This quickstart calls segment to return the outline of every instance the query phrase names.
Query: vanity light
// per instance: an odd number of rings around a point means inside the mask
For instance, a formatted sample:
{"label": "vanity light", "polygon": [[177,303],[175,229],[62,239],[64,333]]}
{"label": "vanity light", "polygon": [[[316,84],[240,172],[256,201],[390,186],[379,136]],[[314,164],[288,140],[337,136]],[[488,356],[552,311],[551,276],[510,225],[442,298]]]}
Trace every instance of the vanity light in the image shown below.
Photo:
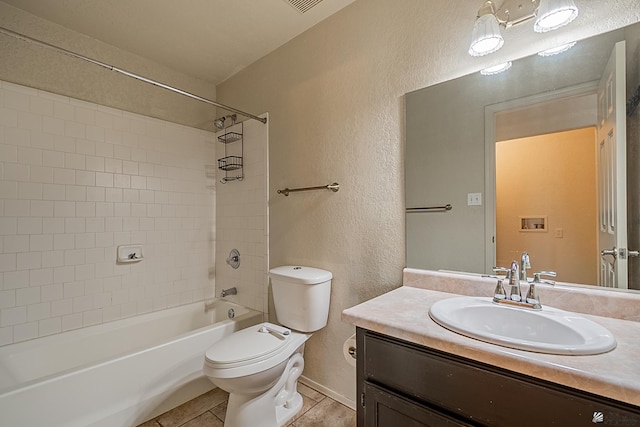
{"label": "vanity light", "polygon": [[578,10],[572,0],[530,0],[529,2],[521,0],[505,0],[500,9],[496,11],[493,1],[486,0],[478,12],[472,33],[472,40],[468,53],[472,56],[482,56],[495,52],[502,47],[504,40],[501,34],[500,25],[506,29],[535,18],[534,31],[539,32],[545,32],[557,29],[573,21],[578,16]]}
{"label": "vanity light", "polygon": [[481,74],[486,76],[491,75],[493,75],[501,73],[507,70],[512,67],[512,63],[513,62],[510,61],[490,67],[489,67],[480,71]]}
{"label": "vanity light", "polygon": [[556,55],[567,51],[573,47],[576,43],[575,41],[556,47],[539,52],[538,53],[539,56],[546,57]]}

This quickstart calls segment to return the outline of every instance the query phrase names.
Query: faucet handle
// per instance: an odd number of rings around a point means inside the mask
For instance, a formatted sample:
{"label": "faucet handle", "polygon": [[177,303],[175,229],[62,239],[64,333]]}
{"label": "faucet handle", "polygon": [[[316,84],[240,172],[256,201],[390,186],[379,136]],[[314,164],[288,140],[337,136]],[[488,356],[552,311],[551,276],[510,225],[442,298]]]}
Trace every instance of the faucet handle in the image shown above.
{"label": "faucet handle", "polygon": [[509,268],[501,267],[496,267],[498,266],[492,268],[493,272],[497,274],[502,274],[506,277],[504,278],[509,278],[510,272],[511,271]]}
{"label": "faucet handle", "polygon": [[540,276],[557,277],[557,273],[552,271],[542,271],[540,272],[535,272],[534,275],[533,284],[544,283],[551,285],[555,285],[555,281],[551,280],[542,280]]}

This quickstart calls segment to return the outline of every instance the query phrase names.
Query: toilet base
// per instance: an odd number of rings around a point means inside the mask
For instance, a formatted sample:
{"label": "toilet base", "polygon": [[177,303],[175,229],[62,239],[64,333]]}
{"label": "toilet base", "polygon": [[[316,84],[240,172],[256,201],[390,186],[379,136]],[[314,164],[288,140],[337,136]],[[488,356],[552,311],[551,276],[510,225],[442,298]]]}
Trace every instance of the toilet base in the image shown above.
{"label": "toilet base", "polygon": [[304,366],[304,360],[301,354],[296,352],[289,360],[283,373],[275,385],[264,393],[248,395],[236,393],[230,393],[226,413],[224,427],[281,427],[291,420],[301,409],[303,404],[302,396],[297,392],[297,381],[302,373]]}

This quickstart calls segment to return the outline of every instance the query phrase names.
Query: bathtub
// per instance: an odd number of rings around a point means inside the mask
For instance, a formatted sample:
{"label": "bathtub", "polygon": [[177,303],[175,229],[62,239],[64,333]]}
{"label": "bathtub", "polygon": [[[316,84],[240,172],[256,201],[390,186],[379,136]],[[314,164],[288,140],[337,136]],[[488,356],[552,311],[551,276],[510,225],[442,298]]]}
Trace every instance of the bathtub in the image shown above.
{"label": "bathtub", "polygon": [[[200,302],[6,346],[0,348],[0,426],[78,426],[131,427],[146,421],[213,388],[212,384],[202,373],[204,353],[215,342],[234,331],[262,322],[262,313],[222,300],[212,300],[206,305],[211,308],[205,313],[205,304]],[[231,308],[236,316],[230,320],[228,313]]]}

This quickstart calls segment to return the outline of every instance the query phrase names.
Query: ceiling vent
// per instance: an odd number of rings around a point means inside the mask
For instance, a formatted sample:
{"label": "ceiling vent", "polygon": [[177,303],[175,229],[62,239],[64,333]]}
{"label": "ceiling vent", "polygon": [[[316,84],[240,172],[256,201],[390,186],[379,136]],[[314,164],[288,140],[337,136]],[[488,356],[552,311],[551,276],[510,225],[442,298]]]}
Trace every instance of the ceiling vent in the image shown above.
{"label": "ceiling vent", "polygon": [[288,3],[301,13],[305,13],[318,4],[322,2],[322,0],[284,0]]}

